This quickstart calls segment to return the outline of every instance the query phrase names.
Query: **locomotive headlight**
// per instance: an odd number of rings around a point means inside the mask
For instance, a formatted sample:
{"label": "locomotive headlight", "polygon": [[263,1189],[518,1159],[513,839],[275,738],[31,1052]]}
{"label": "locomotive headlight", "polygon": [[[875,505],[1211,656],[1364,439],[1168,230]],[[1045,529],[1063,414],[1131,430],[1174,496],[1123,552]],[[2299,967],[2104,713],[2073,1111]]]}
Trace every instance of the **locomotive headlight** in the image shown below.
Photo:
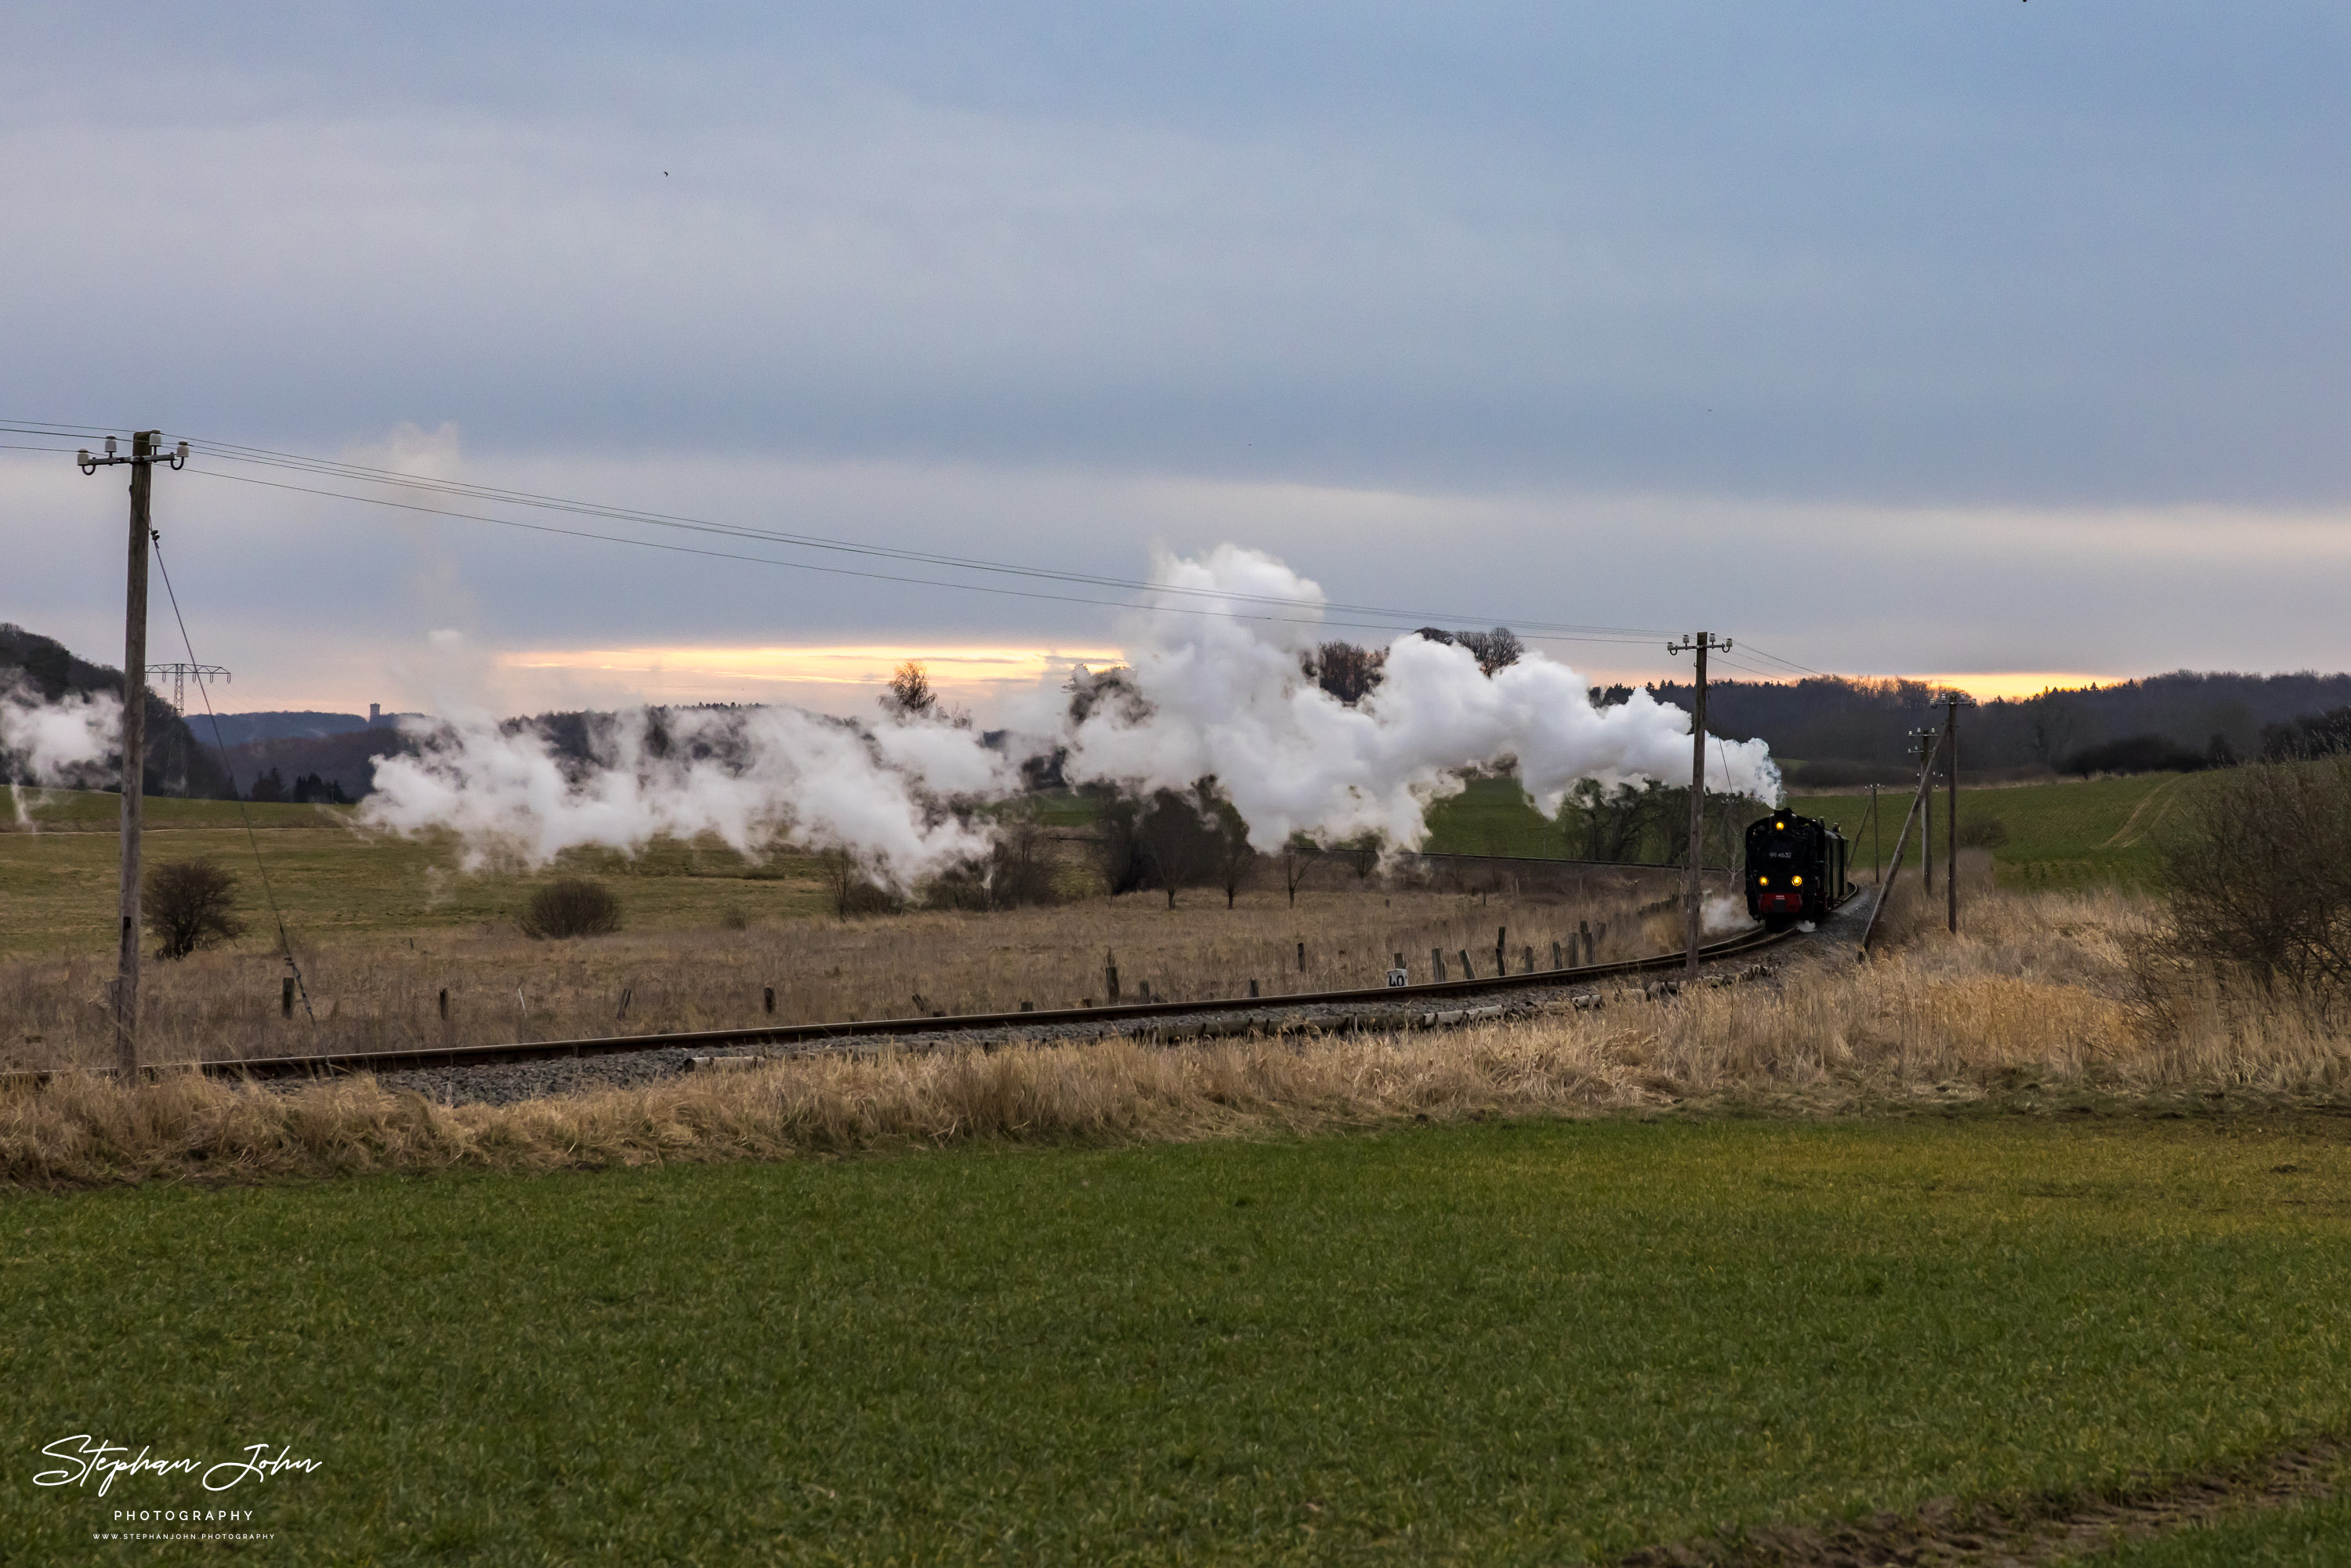
{"label": "locomotive headlight", "polygon": [[1757,883],[1761,886],[1767,886],[1771,883],[1768,875],[1759,875]]}
{"label": "locomotive headlight", "polygon": [[1784,821],[1775,821],[1774,824],[1775,831],[1784,831],[1787,825]]}
{"label": "locomotive headlight", "polygon": [[1792,885],[1797,886],[1801,886],[1803,879],[1801,875],[1796,875],[1792,878]]}

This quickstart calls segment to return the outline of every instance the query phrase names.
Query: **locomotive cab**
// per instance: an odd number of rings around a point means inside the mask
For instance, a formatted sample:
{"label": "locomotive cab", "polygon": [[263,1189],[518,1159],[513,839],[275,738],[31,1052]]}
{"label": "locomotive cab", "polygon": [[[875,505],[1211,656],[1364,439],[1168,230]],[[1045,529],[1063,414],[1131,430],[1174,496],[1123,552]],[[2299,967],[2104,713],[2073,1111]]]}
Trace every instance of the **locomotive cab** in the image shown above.
{"label": "locomotive cab", "polygon": [[1745,881],[1749,914],[1772,930],[1782,930],[1801,922],[1819,922],[1842,899],[1846,890],[1846,842],[1834,826],[1820,820],[1796,815],[1783,807],[1751,824],[1747,832]]}

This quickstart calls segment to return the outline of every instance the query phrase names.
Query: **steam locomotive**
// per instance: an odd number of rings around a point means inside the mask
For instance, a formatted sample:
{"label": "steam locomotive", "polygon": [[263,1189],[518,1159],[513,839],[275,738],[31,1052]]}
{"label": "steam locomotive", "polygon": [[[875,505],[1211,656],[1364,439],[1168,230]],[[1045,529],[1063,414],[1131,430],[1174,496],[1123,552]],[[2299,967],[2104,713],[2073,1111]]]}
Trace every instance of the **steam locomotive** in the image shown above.
{"label": "steam locomotive", "polygon": [[1844,897],[1847,890],[1848,846],[1836,827],[1820,820],[1795,815],[1783,807],[1750,825],[1746,838],[1746,891],[1749,914],[1772,930],[1783,930],[1799,922],[1818,923]]}

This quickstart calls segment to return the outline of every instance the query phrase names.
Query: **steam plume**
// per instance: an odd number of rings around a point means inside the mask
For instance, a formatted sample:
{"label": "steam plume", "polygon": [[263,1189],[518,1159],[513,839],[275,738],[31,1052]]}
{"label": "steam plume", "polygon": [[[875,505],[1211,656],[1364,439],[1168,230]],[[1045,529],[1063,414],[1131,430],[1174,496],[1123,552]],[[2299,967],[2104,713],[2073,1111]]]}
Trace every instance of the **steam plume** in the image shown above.
{"label": "steam plume", "polygon": [[1011,784],[1008,764],[967,730],[931,721],[889,722],[865,731],[792,708],[667,712],[658,723],[643,708],[615,716],[596,734],[594,763],[583,768],[558,757],[546,737],[528,728],[507,732],[486,721],[413,727],[422,752],[380,761],[361,820],[403,834],[443,826],[462,835],[469,869],[501,852],[535,865],[572,846],[601,845],[633,852],[657,836],[712,833],[751,856],[785,835],[808,847],[849,850],[877,875],[902,886],[987,847],[987,837],[946,809],[952,800],[1003,794]]}
{"label": "steam plume", "polygon": [[[1638,691],[1625,704],[1595,708],[1583,675],[1537,653],[1487,677],[1468,649],[1405,634],[1389,645],[1382,685],[1357,706],[1347,707],[1301,674],[1301,657],[1316,642],[1322,591],[1268,555],[1226,545],[1201,560],[1163,559],[1156,580],[1192,592],[1165,599],[1170,609],[1222,609],[1229,614],[1166,613],[1143,621],[1132,659],[1138,705],[1100,704],[1071,735],[1070,776],[1148,788],[1183,788],[1213,774],[1247,824],[1255,847],[1274,850],[1298,831],[1322,839],[1376,832],[1395,845],[1416,846],[1425,836],[1424,810],[1430,801],[1461,789],[1460,769],[1515,760],[1520,780],[1547,816],[1577,780],[1687,779],[1690,765],[1689,715]],[[1780,777],[1761,740],[1708,747],[1708,785],[1776,800]],[[1253,596],[1278,596],[1301,605],[1293,620],[1267,620]]]}
{"label": "steam plume", "polygon": [[[636,850],[658,835],[710,832],[750,854],[784,837],[808,847],[844,849],[901,889],[990,845],[987,831],[953,809],[1011,793],[1021,752],[1067,747],[1066,775],[1149,789],[1217,779],[1260,850],[1276,849],[1299,831],[1324,840],[1375,833],[1397,847],[1420,843],[1426,804],[1461,789],[1463,768],[1509,762],[1546,815],[1575,782],[1687,779],[1691,749],[1688,715],[1636,692],[1628,703],[1595,708],[1583,675],[1539,653],[1485,675],[1468,649],[1405,634],[1389,646],[1382,685],[1356,707],[1343,705],[1302,674],[1325,601],[1319,587],[1263,553],[1224,545],[1201,560],[1163,559],[1155,574],[1170,610],[1228,612],[1145,616],[1135,631],[1125,689],[1073,722],[1060,708],[1034,718],[1029,741],[994,750],[966,727],[899,713],[862,727],[788,708],[618,714],[600,729],[589,767],[559,758],[544,736],[481,721],[413,728],[422,754],[381,761],[362,820],[402,833],[444,826],[464,836],[469,865],[502,852],[534,864],[580,844]],[[1708,786],[1777,799],[1779,776],[1761,741],[1708,745]],[[1264,596],[1293,601],[1292,619],[1262,620]]]}
{"label": "steam plume", "polygon": [[37,784],[84,787],[110,782],[119,769],[115,758],[120,732],[122,704],[112,693],[68,694],[51,702],[20,686],[0,687],[0,774],[12,774]]}

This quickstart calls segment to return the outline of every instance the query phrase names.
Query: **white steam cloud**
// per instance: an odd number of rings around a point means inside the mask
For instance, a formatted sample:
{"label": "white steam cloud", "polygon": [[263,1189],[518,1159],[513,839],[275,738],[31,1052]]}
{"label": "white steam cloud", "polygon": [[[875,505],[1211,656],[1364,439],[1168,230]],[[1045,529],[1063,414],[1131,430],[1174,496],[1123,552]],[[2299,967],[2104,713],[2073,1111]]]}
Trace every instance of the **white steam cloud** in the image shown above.
{"label": "white steam cloud", "polygon": [[[1321,640],[1322,590],[1267,554],[1224,545],[1202,560],[1163,559],[1155,571],[1166,613],[1144,617],[1131,642],[1131,669],[1075,723],[1060,706],[1033,717],[1020,741],[990,748],[970,729],[928,717],[889,716],[861,727],[788,708],[619,714],[597,732],[590,765],[565,758],[539,733],[478,721],[414,728],[422,754],[381,761],[361,820],[401,833],[452,828],[465,838],[469,865],[502,852],[536,864],[574,845],[637,850],[658,835],[711,833],[751,854],[779,840],[852,852],[878,876],[902,888],[989,847],[987,826],[956,809],[1012,793],[1021,757],[1064,747],[1067,778],[1180,790],[1212,776],[1244,820],[1258,849],[1274,850],[1300,831],[1324,841],[1374,833],[1398,848],[1421,842],[1426,805],[1462,788],[1463,768],[1509,763],[1546,815],[1578,780],[1687,779],[1692,754],[1688,715],[1638,691],[1625,704],[1595,708],[1582,674],[1537,653],[1486,676],[1468,649],[1405,634],[1389,644],[1382,684],[1355,707],[1340,703],[1304,674],[1301,658]],[[1760,740],[1708,746],[1708,786],[1777,800],[1779,773]],[[1265,597],[1297,606],[1267,620]]]}
{"label": "white steam cloud", "polygon": [[[1245,821],[1259,850],[1276,849],[1294,833],[1345,838],[1370,831],[1405,848],[1422,841],[1426,805],[1461,788],[1460,768],[1515,761],[1520,780],[1547,816],[1577,780],[1687,779],[1691,761],[1689,715],[1638,691],[1625,704],[1595,708],[1583,675],[1537,653],[1486,676],[1469,650],[1405,633],[1389,645],[1382,684],[1356,707],[1345,706],[1302,674],[1301,658],[1320,639],[1321,588],[1260,552],[1223,545],[1204,560],[1163,559],[1156,580],[1188,592],[1162,599],[1170,611],[1226,611],[1148,617],[1133,653],[1133,679],[1144,709],[1102,704],[1071,735],[1070,777],[1179,789],[1213,775]],[[1777,800],[1780,776],[1761,740],[1708,747],[1708,786]],[[1297,601],[1293,620],[1264,620],[1264,596]]]}
{"label": "white steam cloud", "polygon": [[559,757],[546,737],[528,728],[509,733],[486,721],[412,729],[423,743],[420,755],[381,760],[360,820],[402,834],[445,827],[463,835],[469,868],[500,852],[536,865],[574,846],[598,845],[634,852],[657,836],[713,833],[740,852],[756,856],[780,837],[811,848],[849,850],[879,876],[903,886],[988,847],[987,836],[947,809],[952,800],[1004,794],[1011,783],[1009,764],[968,730],[929,720],[884,723],[864,731],[793,708],[723,711],[681,710],[654,716],[642,709],[617,715],[593,737],[594,761],[584,768]]}
{"label": "white steam cloud", "polygon": [[120,737],[121,700],[111,693],[68,694],[51,702],[18,685],[0,689],[0,772],[43,785],[85,787],[113,782],[119,769],[112,759]]}

